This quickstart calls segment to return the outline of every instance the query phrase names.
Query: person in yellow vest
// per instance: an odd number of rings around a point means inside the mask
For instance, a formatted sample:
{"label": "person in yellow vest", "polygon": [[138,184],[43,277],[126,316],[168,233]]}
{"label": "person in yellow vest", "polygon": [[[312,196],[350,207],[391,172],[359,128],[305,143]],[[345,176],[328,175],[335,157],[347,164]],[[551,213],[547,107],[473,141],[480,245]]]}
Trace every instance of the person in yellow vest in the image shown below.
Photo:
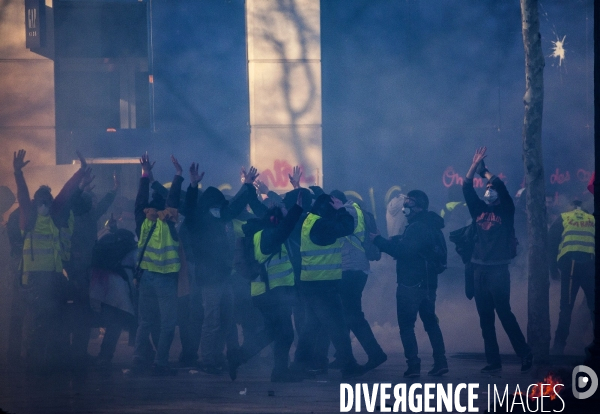
{"label": "person in yellow vest", "polygon": [[[342,278],[342,238],[352,234],[354,230],[354,219],[343,207],[343,203],[338,199],[327,194],[321,194],[315,201],[310,213],[303,222],[301,237],[301,261],[300,292],[306,306],[306,321],[299,339],[297,355],[311,355],[309,349],[314,346],[314,335],[322,329],[326,331],[336,350],[336,357],[341,367],[342,377],[346,378],[361,375],[364,371],[363,367],[359,366],[353,356],[348,328],[344,319],[342,303],[339,293],[339,284]],[[302,363],[309,362],[295,360],[296,366],[301,367]],[[299,352],[305,348],[308,352]]]}
{"label": "person in yellow vest", "polygon": [[229,368],[229,374],[233,381],[237,375],[237,368],[262,350],[273,341],[274,365],[271,375],[271,382],[299,382],[303,378],[288,369],[290,349],[294,339],[294,331],[291,318],[294,292],[294,272],[285,243],[292,232],[303,211],[301,205],[301,193],[298,193],[297,203],[288,211],[283,207],[277,206],[271,207],[261,219],[250,219],[243,227],[245,237],[253,237],[254,257],[259,263],[264,264],[265,273],[259,276],[251,282],[250,289],[253,304],[264,316],[264,329],[253,335],[244,338],[244,344],[238,349],[227,350]]}
{"label": "person in yellow vest", "polygon": [[[349,328],[354,334],[368,356],[368,361],[365,366],[366,371],[376,368],[387,360],[387,356],[377,341],[367,320],[362,309],[362,294],[367,282],[370,271],[370,263],[366,256],[363,244],[365,237],[370,237],[365,232],[366,228],[364,214],[360,205],[352,200],[348,200],[345,194],[339,190],[334,190],[330,194],[344,202],[344,208],[352,215],[354,222],[354,231],[352,235],[343,238],[342,253],[342,279],[340,283],[340,295],[344,310],[344,316]],[[338,368],[337,360],[329,364],[329,368]]]}
{"label": "person in yellow vest", "polygon": [[555,335],[552,353],[559,355],[563,354],[569,332],[572,310],[580,287],[583,291],[593,320],[594,316],[594,290],[595,268],[595,220],[593,216],[582,209],[580,200],[574,200],[571,204],[572,210],[561,214],[554,222],[549,230],[549,248],[552,256],[556,257],[551,270],[558,268],[560,273],[561,287],[561,293],[559,319]]}
{"label": "person in yellow vest", "polygon": [[22,284],[26,289],[26,297],[28,320],[26,348],[26,361],[29,369],[50,369],[63,366],[66,348],[66,340],[63,323],[66,302],[65,289],[67,281],[63,275],[63,260],[67,257],[63,247],[68,244],[69,230],[69,200],[79,184],[90,173],[84,158],[78,153],[81,163],[81,167],[64,186],[55,199],[52,195],[50,187],[43,185],[36,191],[32,200],[29,195],[28,188],[22,170],[30,161],[25,161],[26,150],[20,150],[14,153],[13,165],[17,189],[17,197],[20,208],[19,226],[23,236]]}
{"label": "person in yellow vest", "polygon": [[[138,302],[138,312],[139,326],[136,335],[134,358],[134,370],[141,370],[148,362],[148,339],[152,331],[159,327],[160,331],[157,343],[155,343],[156,350],[154,362],[152,366],[152,374],[157,376],[174,375],[177,371],[170,368],[168,359],[177,321],[177,299],[178,275],[181,265],[179,254],[179,237],[175,227],[178,217],[178,208],[182,181],[182,169],[176,158],[171,155],[171,160],[176,170],[166,202],[162,197],[156,196],[149,202],[149,191],[150,183],[153,179],[152,170],[154,163],[150,162],[148,154],[146,152],[141,158],[142,175],[135,206],[135,211],[138,239],[138,248],[140,253],[139,268],[143,271],[138,282],[139,297]],[[197,170],[196,164],[192,164],[191,170]]]}

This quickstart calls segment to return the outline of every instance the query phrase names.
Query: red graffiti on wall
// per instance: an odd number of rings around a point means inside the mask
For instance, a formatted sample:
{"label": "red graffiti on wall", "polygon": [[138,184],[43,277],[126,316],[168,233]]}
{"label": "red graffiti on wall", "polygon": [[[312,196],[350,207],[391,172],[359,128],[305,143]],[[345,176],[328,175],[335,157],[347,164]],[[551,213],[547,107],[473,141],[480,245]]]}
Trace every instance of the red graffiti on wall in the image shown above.
{"label": "red graffiti on wall", "polygon": [[590,181],[592,174],[592,172],[580,168],[577,172],[577,177],[579,181],[586,182],[586,183]]}
{"label": "red graffiti on wall", "polygon": [[567,171],[563,173],[561,173],[559,168],[556,168],[555,172],[550,176],[550,183],[553,184],[562,184],[568,181],[570,181],[570,175],[569,171]]}
{"label": "red graffiti on wall", "polygon": [[[274,159],[273,168],[260,171],[260,178],[269,188],[284,188],[290,186],[289,175],[292,175],[293,166],[285,160]],[[313,185],[315,182],[315,176],[306,176],[304,167],[299,164],[302,175],[300,178],[300,183],[303,184]]]}
{"label": "red graffiti on wall", "polygon": [[[454,185],[458,185],[462,186],[465,179],[457,173],[452,166],[448,166],[444,172],[442,177],[443,185],[448,188]],[[476,188],[480,188],[484,186],[483,179],[478,177],[474,177],[473,182],[473,186]],[[498,176],[503,179],[506,177],[502,174]]]}

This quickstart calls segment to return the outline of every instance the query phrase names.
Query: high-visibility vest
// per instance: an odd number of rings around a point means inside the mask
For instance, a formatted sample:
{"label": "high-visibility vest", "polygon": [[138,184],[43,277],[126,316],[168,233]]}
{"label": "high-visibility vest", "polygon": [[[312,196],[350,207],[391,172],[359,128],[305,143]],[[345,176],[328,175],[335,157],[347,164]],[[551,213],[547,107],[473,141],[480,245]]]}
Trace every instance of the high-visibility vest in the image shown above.
{"label": "high-visibility vest", "polygon": [[559,246],[558,260],[565,254],[569,252],[579,252],[595,254],[595,220],[593,216],[579,209],[561,214],[564,229],[562,235],[562,240]]}
{"label": "high-visibility vest", "polygon": [[[54,223],[50,215],[43,216],[38,214],[36,220],[35,225],[33,230],[28,232],[24,235],[23,256],[23,272],[47,271],[62,272],[63,268],[60,236],[60,232]],[[22,283],[27,284],[26,278],[24,278]]]}
{"label": "high-visibility vest", "polygon": [[179,242],[174,240],[171,234],[168,223],[159,219],[152,221],[146,218],[142,225],[138,246],[139,250],[142,250],[152,226],[156,223],[156,226],[146,247],[140,266],[141,269],[145,269],[153,272],[166,274],[179,272],[181,266],[179,254]]}
{"label": "high-visibility vest", "polygon": [[357,225],[352,235],[344,237],[349,242],[355,247],[363,252],[365,251],[362,244],[365,240],[366,235],[365,230],[366,226],[365,225],[364,215],[360,207],[357,203],[353,203],[352,205],[355,209],[357,213]]}
{"label": "high-visibility vest", "polygon": [[449,202],[444,206],[446,207],[441,210],[440,215],[443,219],[444,218],[446,214],[446,212],[452,212],[458,205],[462,204],[466,207],[466,203],[462,202]]}
{"label": "high-visibility vest", "polygon": [[[281,247],[281,254],[269,255],[262,253],[260,246],[261,239],[263,231],[262,230],[254,234],[253,240],[254,248],[254,254],[257,261],[261,263],[265,263],[269,285],[269,289],[284,286],[294,286],[294,277],[293,268],[289,258],[287,250],[283,244]],[[260,281],[260,276],[251,283],[251,296],[257,296],[266,292],[266,287],[265,283]],[[270,256],[271,258],[267,263]]]}
{"label": "high-visibility vest", "polygon": [[341,251],[342,243],[341,238],[337,239],[333,244],[325,246],[320,246],[313,243],[310,238],[310,232],[317,220],[321,219],[320,216],[310,213],[304,221],[301,232],[301,246],[300,250],[301,256],[301,281],[315,281],[338,280],[342,278],[342,256]]}

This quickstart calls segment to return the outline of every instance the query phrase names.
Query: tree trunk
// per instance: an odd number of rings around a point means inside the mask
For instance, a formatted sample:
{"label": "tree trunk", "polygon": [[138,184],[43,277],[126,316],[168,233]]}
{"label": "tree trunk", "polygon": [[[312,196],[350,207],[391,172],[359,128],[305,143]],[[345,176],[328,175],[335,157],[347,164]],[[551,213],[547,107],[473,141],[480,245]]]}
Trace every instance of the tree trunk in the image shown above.
{"label": "tree trunk", "polygon": [[600,244],[597,240],[600,236],[600,167],[599,163],[600,159],[600,7],[596,1],[594,4],[594,101],[595,125],[594,144],[595,166],[595,177],[599,177],[593,182],[594,190],[594,209],[596,241],[595,246],[595,260],[596,264],[595,279],[595,287],[594,332],[594,338],[592,343],[587,349],[587,357],[584,363],[596,371],[600,371],[600,305],[600,268]]}
{"label": "tree trunk", "polygon": [[543,75],[544,61],[539,30],[538,0],[520,0],[525,58],[526,91],[524,97],[525,109],[523,131],[523,155],[526,189],[526,206],[528,221],[528,321],[527,331],[528,341],[538,361],[542,362],[548,359],[550,338],[549,299],[549,271],[547,261],[547,222],[545,204],[545,190],[541,132],[542,128],[543,100]]}

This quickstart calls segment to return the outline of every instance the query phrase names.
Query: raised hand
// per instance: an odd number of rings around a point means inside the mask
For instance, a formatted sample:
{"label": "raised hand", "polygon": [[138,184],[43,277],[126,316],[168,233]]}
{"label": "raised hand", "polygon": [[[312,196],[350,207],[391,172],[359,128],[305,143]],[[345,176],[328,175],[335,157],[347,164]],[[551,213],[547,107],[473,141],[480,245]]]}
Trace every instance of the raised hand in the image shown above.
{"label": "raised hand", "polygon": [[152,182],[152,169],[156,161],[155,161],[151,163],[149,157],[147,150],[141,157],[140,159],[140,163],[142,168],[142,175],[146,175],[150,177]]}
{"label": "raised hand", "polygon": [[87,162],[85,158],[81,153],[81,152],[77,150],[76,153],[80,161],[81,167],[81,169],[85,170],[87,167]]}
{"label": "raised hand", "polygon": [[336,210],[341,209],[339,208],[343,207],[343,202],[337,198],[332,196],[331,199],[332,200],[330,203],[333,207]]}
{"label": "raised hand", "polygon": [[299,189],[298,194],[296,204],[301,207],[302,207],[302,191],[300,190]]}
{"label": "raised hand", "polygon": [[196,185],[203,179],[205,172],[203,172],[200,174],[198,173],[199,165],[198,163],[192,163],[189,170],[190,172],[190,177],[191,185],[194,186]]}
{"label": "raised hand", "polygon": [[177,159],[172,155],[171,156],[171,162],[172,162],[174,166],[176,171],[176,175],[182,175],[182,168]]}
{"label": "raised hand", "polygon": [[290,181],[294,189],[299,188],[300,186],[300,178],[302,175],[302,173],[299,166],[294,166],[292,172],[292,174],[288,174]]}
{"label": "raised hand", "polygon": [[263,182],[260,180],[255,180],[254,185],[256,188],[259,194],[267,194],[269,190],[268,186]]}
{"label": "raised hand", "polygon": [[22,149],[21,149],[17,151],[19,152],[14,152],[13,165],[15,173],[16,172],[20,172],[24,166],[25,166],[31,161],[24,161],[25,155],[26,155],[26,151]]}
{"label": "raised hand", "polygon": [[260,174],[258,173],[256,168],[252,166],[251,166],[247,173],[244,167],[242,167],[241,172],[242,180],[244,184],[253,184]]}
{"label": "raised hand", "polygon": [[473,162],[472,163],[473,165],[477,165],[481,162],[483,161],[486,156],[485,154],[487,149],[485,146],[477,149],[473,158]]}
{"label": "raised hand", "polygon": [[92,170],[90,166],[85,168],[84,173],[79,185],[79,188],[82,190],[92,191],[92,189],[96,186],[90,186],[90,185],[96,177],[91,175]]}

